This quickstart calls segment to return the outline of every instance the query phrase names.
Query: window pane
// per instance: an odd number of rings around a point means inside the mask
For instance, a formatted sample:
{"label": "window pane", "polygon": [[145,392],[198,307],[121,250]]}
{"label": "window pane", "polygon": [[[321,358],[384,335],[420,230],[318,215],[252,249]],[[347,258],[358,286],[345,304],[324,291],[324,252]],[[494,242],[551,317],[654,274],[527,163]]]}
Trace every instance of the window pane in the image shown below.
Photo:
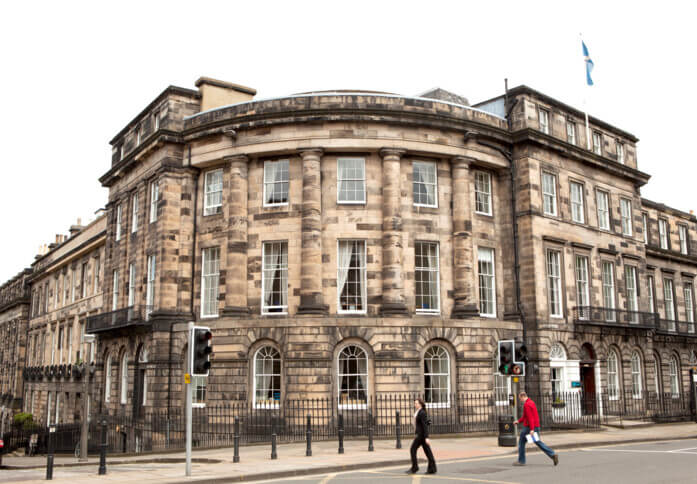
{"label": "window pane", "polygon": [[223,176],[223,169],[219,169],[213,171],[207,172],[205,176],[205,188],[204,211],[205,216],[221,212],[222,202]]}
{"label": "window pane", "polygon": [[363,406],[367,404],[367,385],[368,381],[367,362],[367,355],[360,347],[354,346],[347,346],[339,353],[338,368],[339,392],[338,398],[339,404],[342,408],[348,407]]}
{"label": "window pane", "polygon": [[563,316],[562,308],[561,293],[560,252],[551,250],[547,252],[547,267],[550,314],[552,316],[559,317]]}
{"label": "window pane", "polygon": [[437,243],[416,242],[415,247],[415,285],[416,287],[415,300],[416,311],[433,312],[439,312],[439,272],[438,249]]}
{"label": "window pane", "polygon": [[491,207],[491,177],[489,173],[481,172],[475,172],[475,212],[491,215],[492,212]]}
{"label": "window pane", "polygon": [[480,315],[492,316],[496,316],[495,280],[495,276],[494,253],[493,249],[487,248],[478,248],[478,265],[479,285]]}
{"label": "window pane", "polygon": [[340,158],[337,163],[338,203],[347,202],[365,202],[365,180],[364,159],[352,159]]}
{"label": "window pane", "polygon": [[436,167],[435,163],[419,162],[413,162],[413,182],[414,204],[436,207],[437,203],[437,188]]}
{"label": "window pane", "polygon": [[262,313],[283,313],[287,311],[288,265],[288,241],[281,241],[279,242],[265,242],[263,246],[262,263]]}
{"label": "window pane", "polygon": [[365,257],[365,241],[349,240],[339,241],[338,247],[337,280],[337,290],[339,298],[339,310],[347,312],[365,312],[366,308],[366,302],[365,279],[366,274]]}
{"label": "window pane", "polygon": [[202,250],[202,269],[201,278],[202,276],[201,287],[202,292],[201,299],[201,312],[202,316],[217,316],[218,311],[219,278],[220,256],[220,247],[215,247]]}
{"label": "window pane", "polygon": [[556,202],[556,176],[548,173],[543,173],[542,177],[543,201],[543,210],[546,215],[557,215]]}

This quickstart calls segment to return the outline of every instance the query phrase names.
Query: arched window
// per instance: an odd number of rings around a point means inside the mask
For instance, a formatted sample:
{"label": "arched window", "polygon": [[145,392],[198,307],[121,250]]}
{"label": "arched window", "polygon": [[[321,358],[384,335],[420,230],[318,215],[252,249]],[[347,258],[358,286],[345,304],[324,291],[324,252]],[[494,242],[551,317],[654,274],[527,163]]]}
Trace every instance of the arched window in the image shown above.
{"label": "arched window", "polygon": [[450,364],[448,352],[441,346],[433,346],[428,348],[424,355],[424,384],[425,402],[430,406],[448,406],[450,401]]}
{"label": "arched window", "polygon": [[141,405],[145,407],[147,400],[147,373],[145,367],[148,361],[148,354],[146,349],[143,347],[140,353],[138,362],[139,372],[142,372],[140,377],[141,381],[141,392],[142,396],[141,401]]}
{"label": "arched window", "polygon": [[680,367],[679,362],[677,356],[673,355],[670,360],[669,370],[670,380],[670,389],[672,398],[676,398],[676,399],[680,397],[680,392],[679,373]]}
{"label": "arched window", "polygon": [[554,343],[550,349],[550,379],[553,399],[556,400],[559,395],[565,390],[565,375],[564,375],[567,357],[564,349],[562,345],[558,343]]}
{"label": "arched window", "polygon": [[619,377],[618,373],[619,359],[616,351],[613,349],[611,349],[608,358],[608,368],[607,372],[608,380],[608,395],[611,400],[615,400],[619,399]]}
{"label": "arched window", "polygon": [[254,405],[259,408],[278,408],[281,398],[281,360],[279,352],[273,346],[264,346],[257,351],[254,358]]}
{"label": "arched window", "polygon": [[641,399],[642,395],[642,370],[641,357],[638,351],[635,350],[632,354],[631,359],[631,368],[632,388],[632,392],[633,398],[637,399]]}
{"label": "arched window", "polygon": [[120,404],[127,404],[128,378],[128,355],[125,351],[121,359],[120,371],[120,377],[121,381],[120,390]]}
{"label": "arched window", "polygon": [[104,398],[104,402],[109,403],[110,402],[111,384],[111,376],[112,368],[111,354],[109,354],[106,359],[105,366],[105,377]]}
{"label": "arched window", "polygon": [[348,409],[365,408],[367,404],[368,374],[368,360],[366,352],[358,346],[354,345],[350,345],[343,348],[339,354],[338,359],[338,400],[339,408]]}

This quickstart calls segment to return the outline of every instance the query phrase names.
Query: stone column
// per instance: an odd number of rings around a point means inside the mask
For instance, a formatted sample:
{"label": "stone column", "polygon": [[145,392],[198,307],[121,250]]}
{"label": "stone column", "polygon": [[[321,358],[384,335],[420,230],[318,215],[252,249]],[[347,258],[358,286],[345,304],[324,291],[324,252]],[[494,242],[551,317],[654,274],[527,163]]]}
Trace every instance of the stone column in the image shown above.
{"label": "stone column", "polygon": [[228,235],[227,254],[225,272],[225,306],[223,310],[223,316],[234,317],[242,317],[248,315],[247,294],[247,255],[248,245],[247,241],[248,191],[248,158],[245,154],[223,158],[229,163],[230,171],[230,187],[228,193],[229,216],[228,221]]}
{"label": "stone column", "polygon": [[382,243],[382,304],[380,312],[382,316],[394,316],[407,315],[408,313],[405,303],[402,273],[402,254],[403,250],[402,237],[402,219],[400,211],[401,197],[401,190],[400,186],[401,178],[400,170],[401,156],[407,151],[402,149],[384,148],[379,152],[382,159],[383,212]]}
{"label": "stone column", "polygon": [[451,318],[462,319],[479,315],[474,280],[475,275],[474,266],[474,257],[472,239],[472,215],[470,201],[470,158],[457,156],[451,160],[453,204],[453,241],[454,263],[453,271],[454,275],[454,306]]}
{"label": "stone column", "polygon": [[318,148],[301,149],[300,153],[302,160],[302,211],[301,234],[301,276],[300,303],[296,314],[325,314],[329,310],[323,302],[322,281],[322,259],[321,180],[320,161],[323,151]]}

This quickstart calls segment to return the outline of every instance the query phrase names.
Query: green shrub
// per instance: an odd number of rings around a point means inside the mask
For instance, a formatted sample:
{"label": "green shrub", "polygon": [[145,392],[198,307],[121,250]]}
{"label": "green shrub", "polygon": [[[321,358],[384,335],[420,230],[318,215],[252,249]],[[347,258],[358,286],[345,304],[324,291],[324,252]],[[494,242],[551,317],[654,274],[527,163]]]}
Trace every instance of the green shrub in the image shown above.
{"label": "green shrub", "polygon": [[30,413],[21,412],[14,415],[14,423],[17,425],[26,428],[24,429],[33,427],[33,415]]}

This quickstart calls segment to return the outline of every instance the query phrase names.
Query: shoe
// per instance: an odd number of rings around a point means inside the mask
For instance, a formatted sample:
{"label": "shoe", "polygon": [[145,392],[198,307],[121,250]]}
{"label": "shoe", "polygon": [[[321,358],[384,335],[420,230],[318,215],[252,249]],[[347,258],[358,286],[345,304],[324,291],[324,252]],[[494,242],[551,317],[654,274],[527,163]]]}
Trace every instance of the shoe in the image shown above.
{"label": "shoe", "polygon": [[553,455],[552,457],[554,464],[554,466],[557,466],[559,462],[559,459],[557,454]]}
{"label": "shoe", "polygon": [[436,474],[437,470],[427,470],[426,474]]}
{"label": "shoe", "polygon": [[527,464],[523,463],[522,463],[518,461],[517,461],[512,464],[514,466],[524,466]]}
{"label": "shoe", "polygon": [[413,468],[408,470],[407,469],[406,474],[414,474],[418,472],[418,467],[417,469],[413,469]]}

